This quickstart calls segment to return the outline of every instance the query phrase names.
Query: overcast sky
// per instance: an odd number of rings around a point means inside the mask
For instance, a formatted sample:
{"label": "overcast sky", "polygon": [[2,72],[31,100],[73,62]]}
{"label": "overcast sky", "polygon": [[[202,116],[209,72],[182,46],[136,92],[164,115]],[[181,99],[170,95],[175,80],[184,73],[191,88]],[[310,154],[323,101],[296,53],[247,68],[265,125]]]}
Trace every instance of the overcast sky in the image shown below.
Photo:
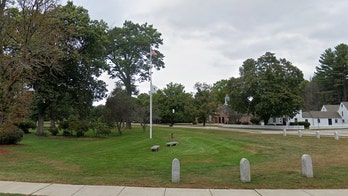
{"label": "overcast sky", "polygon": [[[110,27],[122,27],[125,20],[130,20],[135,23],[142,24],[146,22],[153,25],[162,35],[163,43],[159,50],[165,55],[164,61],[166,68],[153,74],[153,84],[162,89],[171,82],[179,83],[185,86],[186,92],[194,92],[193,86],[197,81],[212,84],[220,80],[239,76],[239,68],[246,59],[251,58],[256,59],[267,52],[273,52],[279,58],[285,58],[303,71],[306,80],[313,76],[320,56],[327,48],[333,48],[342,42],[348,44],[348,2],[344,0],[97,0],[73,0],[74,4],[82,6],[88,10],[92,19],[100,20],[102,19],[108,23]],[[141,92],[148,92],[149,86],[148,81],[139,85]],[[108,88],[114,89],[114,81],[107,80]]]}

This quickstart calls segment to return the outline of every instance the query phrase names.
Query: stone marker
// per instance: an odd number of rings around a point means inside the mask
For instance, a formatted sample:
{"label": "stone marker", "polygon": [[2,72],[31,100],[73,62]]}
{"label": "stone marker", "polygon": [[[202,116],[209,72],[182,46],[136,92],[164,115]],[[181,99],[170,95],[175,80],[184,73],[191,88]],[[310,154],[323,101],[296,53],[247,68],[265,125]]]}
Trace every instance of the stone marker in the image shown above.
{"label": "stone marker", "polygon": [[298,136],[301,137],[302,137],[303,134],[301,130],[298,131]]}
{"label": "stone marker", "polygon": [[311,156],[307,154],[303,154],[301,159],[302,163],[302,176],[309,178],[313,178],[313,169]]}
{"label": "stone marker", "polygon": [[316,138],[319,139],[320,139],[320,132],[318,130],[316,133]]}
{"label": "stone marker", "polygon": [[176,157],[174,160],[173,158],[172,165],[172,183],[179,183],[180,181],[180,162]]}
{"label": "stone marker", "polygon": [[240,162],[240,177],[242,182],[250,182],[251,180],[250,169],[250,165],[249,161],[245,158],[242,158]]}
{"label": "stone marker", "polygon": [[287,136],[287,134],[286,129],[283,129],[283,136]]}
{"label": "stone marker", "polygon": [[334,136],[335,140],[339,140],[339,135],[337,131],[335,133],[334,131]]}

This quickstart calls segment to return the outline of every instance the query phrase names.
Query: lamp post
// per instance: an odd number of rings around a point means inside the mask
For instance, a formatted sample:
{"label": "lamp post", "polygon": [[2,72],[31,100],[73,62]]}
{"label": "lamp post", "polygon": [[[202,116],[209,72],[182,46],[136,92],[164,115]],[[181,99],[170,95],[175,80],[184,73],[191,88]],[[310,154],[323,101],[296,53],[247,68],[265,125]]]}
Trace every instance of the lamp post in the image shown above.
{"label": "lamp post", "polygon": [[171,126],[175,125],[174,124],[174,119],[175,109],[173,107],[172,112],[172,121]]}
{"label": "lamp post", "polygon": [[251,96],[247,97],[247,98],[249,102],[249,103],[247,111],[247,116],[249,113],[249,111],[251,103],[253,99],[253,98],[254,97]]}

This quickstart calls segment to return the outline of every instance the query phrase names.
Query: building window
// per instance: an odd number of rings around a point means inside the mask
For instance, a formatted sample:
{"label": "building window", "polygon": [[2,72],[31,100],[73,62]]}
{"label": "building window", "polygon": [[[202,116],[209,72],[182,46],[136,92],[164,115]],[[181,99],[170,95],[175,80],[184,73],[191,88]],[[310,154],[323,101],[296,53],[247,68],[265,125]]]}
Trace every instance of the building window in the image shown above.
{"label": "building window", "polygon": [[320,123],[320,119],[318,117],[317,122]]}
{"label": "building window", "polygon": [[298,120],[298,119],[296,118],[294,119],[297,124]]}
{"label": "building window", "polygon": [[335,123],[337,124],[338,123],[338,119],[335,119]]}
{"label": "building window", "polygon": [[343,118],[344,115],[343,110],[341,113],[343,114],[341,115]]}

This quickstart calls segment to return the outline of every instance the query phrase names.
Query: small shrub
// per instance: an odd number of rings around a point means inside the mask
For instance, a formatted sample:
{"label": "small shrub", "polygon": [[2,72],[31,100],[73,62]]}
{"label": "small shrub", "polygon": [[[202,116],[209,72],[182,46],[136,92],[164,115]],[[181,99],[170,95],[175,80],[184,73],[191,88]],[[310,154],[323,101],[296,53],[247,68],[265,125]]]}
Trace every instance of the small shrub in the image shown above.
{"label": "small shrub", "polygon": [[69,127],[69,122],[65,120],[61,121],[60,120],[58,127],[59,129],[64,130],[68,129]]}
{"label": "small shrub", "polygon": [[70,131],[68,130],[63,130],[63,136],[71,136],[72,135]]}
{"label": "small shrub", "polygon": [[310,123],[308,122],[298,122],[299,125],[303,125],[305,129],[309,129],[310,125]]}
{"label": "small shrub", "polygon": [[78,120],[69,122],[69,129],[76,132],[76,136],[79,137],[85,136],[84,135],[84,133],[88,131],[89,127],[88,123],[84,121],[76,121]]}
{"label": "small shrub", "polygon": [[13,127],[5,129],[0,129],[0,144],[16,144],[18,143],[22,140],[24,133],[22,130],[14,126]]}
{"label": "small shrub", "polygon": [[251,117],[250,121],[252,124],[259,125],[261,120],[260,119],[259,117]]}
{"label": "small shrub", "polygon": [[59,132],[58,128],[54,127],[50,127],[49,130],[50,133],[54,136],[56,136]]}
{"label": "small shrub", "polygon": [[95,136],[103,135],[105,136],[111,134],[111,130],[110,125],[109,127],[106,123],[98,122],[93,122],[90,124],[90,128],[93,132]]}
{"label": "small shrub", "polygon": [[25,134],[28,134],[29,133],[29,129],[35,129],[37,127],[35,123],[36,122],[28,121],[24,121],[26,122],[22,122],[17,125],[17,127],[21,129]]}

